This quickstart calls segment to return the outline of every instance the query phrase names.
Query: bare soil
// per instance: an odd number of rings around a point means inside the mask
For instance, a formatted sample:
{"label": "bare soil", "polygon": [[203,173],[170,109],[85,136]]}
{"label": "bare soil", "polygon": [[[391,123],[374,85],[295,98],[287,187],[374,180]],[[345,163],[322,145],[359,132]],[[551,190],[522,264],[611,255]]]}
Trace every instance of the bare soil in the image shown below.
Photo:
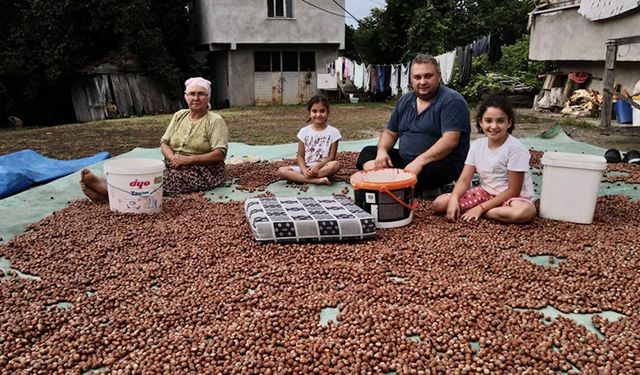
{"label": "bare soil", "polygon": [[[108,151],[114,156],[127,152],[136,147],[152,148],[156,147],[171,118],[171,114],[135,118],[120,119],[46,127],[0,129],[0,155],[26,149],[32,149],[48,157],[67,160],[88,156],[101,151]],[[283,106],[279,107],[258,107],[232,108],[218,111],[225,119],[229,127],[231,141],[252,144],[274,144],[295,142],[295,135],[307,119],[306,108],[302,106]],[[529,109],[518,109],[516,129],[514,135],[521,137],[536,135],[559,123],[568,134],[575,139],[605,148],[616,148],[622,151],[640,148],[640,128],[614,126],[609,129],[601,129],[598,119],[577,119],[564,118],[557,114],[533,112]],[[331,105],[330,122],[341,130],[345,141],[376,137],[387,122],[393,107],[393,103],[366,103],[357,105],[345,104]]]}

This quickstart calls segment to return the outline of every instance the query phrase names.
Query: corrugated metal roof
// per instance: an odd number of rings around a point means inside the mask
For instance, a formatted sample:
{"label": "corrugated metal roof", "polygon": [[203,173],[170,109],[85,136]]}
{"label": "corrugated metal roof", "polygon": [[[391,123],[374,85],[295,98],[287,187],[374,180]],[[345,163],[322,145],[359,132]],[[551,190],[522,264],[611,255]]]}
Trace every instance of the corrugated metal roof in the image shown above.
{"label": "corrugated metal roof", "polygon": [[633,9],[640,7],[640,0],[619,0],[615,1],[607,0],[582,0],[578,12],[579,14],[592,21],[610,18],[616,16]]}

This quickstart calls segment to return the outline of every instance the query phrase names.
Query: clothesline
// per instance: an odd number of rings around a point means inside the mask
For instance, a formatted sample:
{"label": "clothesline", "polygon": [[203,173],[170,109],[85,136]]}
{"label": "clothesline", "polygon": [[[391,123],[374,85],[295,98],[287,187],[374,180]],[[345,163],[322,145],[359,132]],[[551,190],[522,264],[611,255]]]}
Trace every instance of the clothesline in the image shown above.
{"label": "clothesline", "polygon": [[[391,95],[405,94],[411,90],[409,76],[410,62],[391,64],[370,64],[357,62],[341,55],[334,61],[326,65],[327,72],[337,80],[343,81],[350,80],[356,88],[375,94],[390,90]],[[435,57],[438,61],[442,76],[442,80],[445,85],[449,85],[452,80],[456,66],[459,73],[459,84],[464,87],[469,81],[471,73],[471,65],[472,57],[487,53],[490,61],[495,62],[501,58],[501,42],[498,34],[490,34],[463,47],[460,47]]]}

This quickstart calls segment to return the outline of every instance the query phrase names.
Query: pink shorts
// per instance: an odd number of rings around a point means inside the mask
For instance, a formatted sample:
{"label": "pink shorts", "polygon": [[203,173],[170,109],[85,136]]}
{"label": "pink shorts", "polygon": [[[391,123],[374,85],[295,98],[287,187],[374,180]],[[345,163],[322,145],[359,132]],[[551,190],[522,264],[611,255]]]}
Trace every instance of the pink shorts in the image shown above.
{"label": "pink shorts", "polygon": [[[465,211],[470,209],[495,197],[494,195],[490,194],[484,190],[481,186],[478,186],[468,190],[459,200],[459,204],[461,211]],[[513,197],[504,202],[501,206],[510,206],[511,202],[516,201],[520,201],[529,203],[533,204],[532,200],[528,198],[519,196],[517,197]]]}

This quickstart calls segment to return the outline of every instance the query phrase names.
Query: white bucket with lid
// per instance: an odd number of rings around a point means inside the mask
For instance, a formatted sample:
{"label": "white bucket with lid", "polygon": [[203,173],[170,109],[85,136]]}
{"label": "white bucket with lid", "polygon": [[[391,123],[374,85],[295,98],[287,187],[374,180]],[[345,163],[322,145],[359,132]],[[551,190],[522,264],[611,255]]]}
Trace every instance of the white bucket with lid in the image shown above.
{"label": "white bucket with lid", "polygon": [[607,166],[606,159],[602,156],[555,152],[545,152],[541,160],[543,168],[540,203],[540,216],[544,218],[582,224],[590,224],[593,219],[601,178]]}
{"label": "white bucket with lid", "polygon": [[162,209],[164,161],[153,159],[131,158],[133,159],[117,159],[106,161],[103,166],[108,188],[109,204],[112,211],[124,213],[142,213],[151,214],[160,212]]}

